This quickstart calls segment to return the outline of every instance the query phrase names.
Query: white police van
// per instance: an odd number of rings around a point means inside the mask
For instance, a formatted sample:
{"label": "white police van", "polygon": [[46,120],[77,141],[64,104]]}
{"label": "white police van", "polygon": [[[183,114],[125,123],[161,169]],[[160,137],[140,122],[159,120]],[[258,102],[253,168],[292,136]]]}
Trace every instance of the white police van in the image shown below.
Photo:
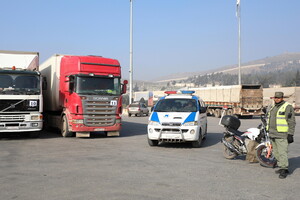
{"label": "white police van", "polygon": [[157,146],[161,142],[169,142],[173,143],[182,142],[191,142],[193,147],[200,147],[203,139],[206,137],[207,131],[207,116],[206,112],[207,108],[203,100],[198,97],[193,95],[194,91],[166,91],[166,96],[162,97],[155,105],[149,118],[149,121],[147,129],[148,133],[148,142],[150,146]]}

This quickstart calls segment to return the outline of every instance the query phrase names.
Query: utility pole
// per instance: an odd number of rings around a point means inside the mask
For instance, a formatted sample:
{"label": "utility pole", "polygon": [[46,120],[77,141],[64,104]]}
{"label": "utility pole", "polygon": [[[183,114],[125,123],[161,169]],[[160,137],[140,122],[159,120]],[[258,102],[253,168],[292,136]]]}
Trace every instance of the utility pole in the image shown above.
{"label": "utility pole", "polygon": [[241,0],[237,0],[237,8],[236,13],[238,20],[238,64],[239,70],[238,77],[239,81],[238,79],[238,84],[241,85]]}
{"label": "utility pole", "polygon": [[129,98],[129,104],[133,103],[132,102],[133,96],[133,0],[130,0],[130,53],[129,51],[130,57],[130,68],[129,72],[130,78],[129,78],[130,83],[129,85],[130,89],[129,93],[130,91]]}

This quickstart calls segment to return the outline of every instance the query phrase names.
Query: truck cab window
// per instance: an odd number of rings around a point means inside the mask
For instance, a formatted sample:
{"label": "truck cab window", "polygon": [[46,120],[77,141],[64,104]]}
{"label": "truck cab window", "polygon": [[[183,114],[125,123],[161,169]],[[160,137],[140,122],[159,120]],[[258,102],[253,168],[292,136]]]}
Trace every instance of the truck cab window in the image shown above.
{"label": "truck cab window", "polygon": [[78,76],[76,80],[76,92],[82,94],[94,94],[99,95],[103,94],[112,95],[119,95],[121,91],[120,86],[120,79],[118,78],[95,77],[84,76]]}
{"label": "truck cab window", "polygon": [[7,75],[0,75],[0,88],[4,89],[5,88],[12,87],[13,85],[13,80],[11,76]]}

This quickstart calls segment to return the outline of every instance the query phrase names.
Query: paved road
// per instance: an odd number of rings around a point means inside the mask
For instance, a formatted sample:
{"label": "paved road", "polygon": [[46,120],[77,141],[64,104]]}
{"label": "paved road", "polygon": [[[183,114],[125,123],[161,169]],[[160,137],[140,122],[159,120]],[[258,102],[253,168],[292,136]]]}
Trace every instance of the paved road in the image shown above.
{"label": "paved road", "polygon": [[[297,115],[297,131],[294,143],[290,146],[289,161],[292,174],[284,180],[279,179],[274,173],[274,169],[263,168],[258,164],[250,164],[242,158],[227,161],[222,155],[222,145],[220,141],[223,129],[219,126],[216,118],[209,117],[208,123],[208,136],[202,148],[194,149],[187,144],[166,144],[155,147],[148,146],[146,138],[146,129],[147,117],[130,117],[125,116],[123,128],[121,137],[106,138],[102,135],[89,138],[62,138],[57,132],[43,132],[39,139],[33,139],[23,138],[18,135],[0,138],[0,200],[14,199],[29,200],[59,200],[70,199],[74,200],[123,199],[127,200],[156,199],[249,199],[299,199],[300,193],[299,185],[300,175],[300,117]],[[258,125],[260,119],[243,119],[241,130]]]}

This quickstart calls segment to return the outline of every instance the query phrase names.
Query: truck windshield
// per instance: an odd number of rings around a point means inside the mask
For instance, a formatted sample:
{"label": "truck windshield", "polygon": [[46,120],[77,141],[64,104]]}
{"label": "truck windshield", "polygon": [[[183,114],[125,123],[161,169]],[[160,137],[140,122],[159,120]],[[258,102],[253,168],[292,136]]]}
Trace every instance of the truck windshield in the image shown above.
{"label": "truck windshield", "polygon": [[197,110],[197,103],[195,99],[162,99],[157,102],[157,104],[154,109],[154,112],[196,112]]}
{"label": "truck windshield", "polygon": [[76,93],[81,94],[101,95],[120,95],[121,93],[120,80],[119,78],[110,78],[98,77],[78,76],[76,80]]}
{"label": "truck windshield", "polygon": [[21,94],[30,95],[35,95],[40,94],[39,76],[34,75],[18,74],[0,74],[0,94],[10,94],[17,95]]}

